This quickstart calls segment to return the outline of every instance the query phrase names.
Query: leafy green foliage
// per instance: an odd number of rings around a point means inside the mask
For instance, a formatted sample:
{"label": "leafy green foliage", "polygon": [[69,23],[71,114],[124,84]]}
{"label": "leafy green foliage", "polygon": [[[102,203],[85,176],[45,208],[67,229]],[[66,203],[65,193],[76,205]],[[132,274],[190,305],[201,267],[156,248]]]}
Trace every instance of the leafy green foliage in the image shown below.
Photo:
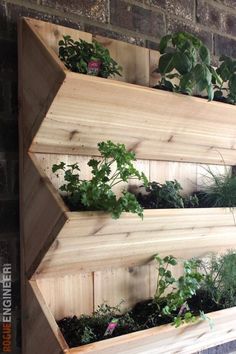
{"label": "leafy green foliage", "polygon": [[175,180],[173,181],[167,181],[163,184],[155,182],[150,182],[146,188],[146,194],[140,193],[137,194],[137,199],[140,204],[145,208],[150,208],[154,209],[159,208],[175,208],[194,207],[198,206],[198,198],[194,195],[190,197],[182,197],[180,193],[182,189],[181,185]]}
{"label": "leafy green foliage", "polygon": [[67,165],[63,162],[53,165],[52,170],[55,173],[61,170],[64,172],[64,178],[66,183],[61,186],[60,190],[66,193],[70,207],[74,210],[78,209],[87,210],[103,210],[111,213],[113,218],[119,218],[122,212],[128,212],[137,213],[141,218],[143,215],[143,210],[134,195],[124,190],[121,197],[117,198],[112,189],[114,186],[122,182],[127,182],[131,179],[138,179],[147,185],[148,181],[144,174],[137,171],[133,164],[135,160],[135,154],[126,150],[125,145],[121,144],[116,144],[110,141],[98,143],[98,149],[102,158],[101,160],[91,159],[87,164],[91,168],[92,176],[91,180],[80,180],[80,169],[77,163],[71,165]]}
{"label": "leafy green foliage", "polygon": [[236,206],[236,176],[232,175],[231,171],[225,169],[225,173],[221,174],[216,174],[208,167],[207,171],[209,175],[208,176],[207,181],[198,194],[199,203],[201,207],[227,207],[232,208]]}
{"label": "leafy green foliage", "polygon": [[[122,69],[117,63],[117,62],[110,57],[109,50],[103,47],[102,45],[95,41],[89,43],[81,39],[79,41],[75,41],[69,36],[63,36],[63,40],[59,40],[59,55],[60,59],[64,62],[65,66],[72,71],[84,74],[94,74],[101,77],[106,78],[117,75],[121,76],[120,72]],[[97,71],[89,70],[89,66],[91,62],[97,62]]]}
{"label": "leafy green foliage", "polygon": [[233,59],[227,56],[222,56],[220,57],[221,65],[216,69],[217,73],[221,79],[222,81],[220,85],[218,84],[220,83],[215,82],[215,87],[216,91],[215,94],[216,98],[223,98],[225,92],[227,102],[232,104],[236,104],[236,60]]}
{"label": "leafy green foliage", "polygon": [[[201,92],[205,90],[207,91],[209,100],[212,100],[214,96],[212,81],[221,83],[217,73],[210,64],[210,53],[207,47],[202,42],[202,41],[193,35],[185,32],[178,32],[171,35],[167,35],[162,38],[160,42],[160,51],[161,55],[158,68],[156,71],[161,74],[161,78],[159,87],[163,87],[176,92],[186,93],[187,94],[192,95],[194,90],[197,90]],[[173,85],[171,81],[169,81],[175,78],[178,79],[178,84]],[[167,48],[172,47],[171,51]]]}
{"label": "leafy green foliage", "polygon": [[212,255],[211,258],[201,262],[201,270],[204,275],[204,280],[201,287],[206,293],[206,296],[212,299],[216,303],[219,308],[227,308],[231,307],[236,306],[236,251],[229,251],[225,254],[220,256]]}
{"label": "leafy green foliage", "polygon": [[[173,275],[169,267],[178,265],[176,258],[170,255],[162,258],[157,255],[156,254],[155,259],[158,265],[157,270],[158,270],[157,287],[154,297],[154,301],[160,309],[163,316],[169,316],[177,328],[179,326],[183,323],[194,322],[196,318],[189,309],[187,301],[198,292],[197,291],[200,287],[203,276],[199,273],[198,268],[201,261],[193,259],[184,262],[184,274],[177,279]],[[163,298],[164,297],[166,305],[162,308]]]}

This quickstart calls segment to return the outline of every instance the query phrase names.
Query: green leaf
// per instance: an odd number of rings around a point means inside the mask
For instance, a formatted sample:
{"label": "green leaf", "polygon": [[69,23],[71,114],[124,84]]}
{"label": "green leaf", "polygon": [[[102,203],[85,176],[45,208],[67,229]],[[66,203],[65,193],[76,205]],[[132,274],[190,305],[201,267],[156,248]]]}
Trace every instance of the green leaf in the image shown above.
{"label": "green leaf", "polygon": [[159,63],[159,67],[158,67],[161,74],[165,74],[171,72],[174,68],[174,55],[171,53],[166,53],[160,57]]}
{"label": "green leaf", "polygon": [[162,38],[160,42],[159,49],[161,54],[163,54],[164,53],[167,46],[169,42],[172,38],[172,35],[167,35],[163,37]]}
{"label": "green leaf", "polygon": [[207,47],[203,45],[201,45],[199,49],[199,55],[201,59],[204,64],[210,65],[210,53]]}

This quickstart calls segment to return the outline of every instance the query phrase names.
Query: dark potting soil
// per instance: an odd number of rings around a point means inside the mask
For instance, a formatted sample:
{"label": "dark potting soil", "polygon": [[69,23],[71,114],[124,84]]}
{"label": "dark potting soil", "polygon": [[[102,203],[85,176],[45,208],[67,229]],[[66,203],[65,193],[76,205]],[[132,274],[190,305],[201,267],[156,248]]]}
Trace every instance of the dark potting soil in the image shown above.
{"label": "dark potting soil", "polygon": [[[111,315],[90,316],[84,315],[79,318],[75,317],[77,316],[64,318],[58,322],[59,327],[64,337],[70,348],[75,347],[94,342],[107,339],[134,332],[167,324],[171,322],[171,318],[167,316],[163,316],[159,311],[157,306],[152,299],[148,300],[142,301],[136,304],[130,311],[123,315],[119,315],[109,314]],[[206,314],[210,312],[221,310],[223,308],[216,305],[206,293],[202,291],[200,291],[188,301],[188,305],[193,314],[199,317],[199,312],[202,311]],[[109,323],[115,318],[118,319],[118,323],[112,334],[104,336]],[[161,307],[165,306],[165,300],[162,301]]]}

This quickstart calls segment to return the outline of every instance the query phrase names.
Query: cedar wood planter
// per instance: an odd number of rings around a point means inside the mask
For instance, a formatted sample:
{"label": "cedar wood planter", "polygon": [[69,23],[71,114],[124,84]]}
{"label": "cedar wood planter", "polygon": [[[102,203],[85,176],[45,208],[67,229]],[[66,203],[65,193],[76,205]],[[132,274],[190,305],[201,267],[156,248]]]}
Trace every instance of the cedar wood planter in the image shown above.
{"label": "cedar wood planter", "polygon": [[[52,354],[67,353],[155,353],[158,347],[158,353],[189,353],[232,340],[236,338],[236,309],[227,309],[210,315],[215,321],[215,328],[211,331],[206,321],[176,329],[168,325],[107,340],[73,349],[69,349],[56,323],[61,312],[65,315],[92,311],[97,303],[97,297],[101,291],[96,282],[101,270],[119,267],[138,268],[147,265],[155,253],[170,254],[181,257],[203,256],[210,251],[222,251],[236,246],[234,217],[229,209],[203,209],[145,210],[143,221],[131,214],[125,214],[118,220],[114,221],[106,213],[78,212],[69,212],[67,208],[37,159],[37,154],[42,155],[50,167],[50,156],[54,154],[69,155],[98,155],[97,143],[108,139],[125,144],[136,153],[137,159],[193,162],[234,165],[236,161],[236,139],[235,106],[161,91],[146,87],[152,84],[151,65],[158,57],[158,52],[125,44],[121,42],[103,39],[113,51],[117,49],[118,57],[122,50],[139,63],[128,73],[124,65],[125,79],[145,86],[70,73],[56,55],[57,43],[63,34],[69,34],[74,38],[93,39],[90,34],[30,19],[22,19],[19,28],[20,129],[21,169],[22,298],[23,314],[23,346],[24,354],[48,353]],[[82,294],[79,306],[75,299],[68,312],[63,312],[68,303]],[[150,284],[152,276],[145,273],[145,278]],[[152,296],[151,288],[143,296]],[[110,283],[103,279],[107,287]]]}

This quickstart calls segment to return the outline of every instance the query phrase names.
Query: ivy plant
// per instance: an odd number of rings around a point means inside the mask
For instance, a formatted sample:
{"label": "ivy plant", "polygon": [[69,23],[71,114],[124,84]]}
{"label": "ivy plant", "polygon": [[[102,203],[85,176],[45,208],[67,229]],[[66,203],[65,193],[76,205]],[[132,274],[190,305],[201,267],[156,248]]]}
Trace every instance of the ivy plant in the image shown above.
{"label": "ivy plant", "polygon": [[59,41],[59,57],[64,63],[67,68],[72,71],[84,74],[96,75],[101,77],[106,78],[117,75],[121,76],[120,70],[122,70],[121,66],[118,65],[116,61],[112,59],[110,55],[109,50],[96,41],[94,40],[91,44],[81,39],[75,42],[70,36],[63,36],[63,39]]}
{"label": "ivy plant", "polygon": [[182,188],[180,184],[175,180],[171,181],[166,181],[165,183],[161,184],[157,182],[153,181],[148,183],[145,194],[141,193],[137,193],[137,199],[141,205],[145,208],[149,208],[154,209],[159,208],[163,209],[168,208],[175,208],[194,207],[198,207],[198,199],[196,195],[191,196],[189,197],[185,197],[181,196],[181,192]]}
{"label": "ivy plant", "polygon": [[[192,95],[194,90],[198,90],[200,92],[207,91],[208,99],[212,100],[214,96],[213,85],[213,79],[220,85],[221,81],[215,70],[210,64],[211,61],[209,49],[204,45],[200,39],[189,33],[183,32],[178,32],[173,34],[169,34],[163,37],[160,42],[160,50],[161,56],[159,61],[159,65],[156,71],[161,75],[159,87],[174,91]],[[171,81],[174,78],[178,80],[178,84],[173,85]]]}
{"label": "ivy plant", "polygon": [[222,80],[220,86],[217,81],[216,83],[215,81],[215,97],[218,99],[223,99],[224,95],[226,96],[226,100],[227,102],[232,104],[236,104],[236,60],[233,59],[227,56],[224,55],[220,57],[220,62],[221,62],[220,66],[216,70],[221,79]]}
{"label": "ivy plant", "polygon": [[[163,258],[156,254],[155,259],[157,263],[157,268],[158,274],[156,291],[154,296],[154,300],[162,314],[162,315],[170,317],[177,328],[184,323],[194,322],[196,318],[192,313],[188,306],[188,301],[192,296],[196,295],[197,290],[200,289],[203,276],[198,270],[200,263],[200,261],[196,259],[191,259],[184,262],[184,274],[177,279],[173,275],[169,268],[178,264],[176,258],[171,255]],[[164,297],[165,305],[162,307]]]}
{"label": "ivy plant", "polygon": [[138,171],[134,166],[135,156],[134,152],[127,151],[125,145],[121,144],[116,144],[111,141],[98,143],[98,149],[101,155],[101,160],[97,159],[90,159],[88,165],[91,169],[92,176],[91,180],[80,180],[80,169],[78,164],[67,165],[63,162],[53,165],[52,170],[55,174],[62,170],[64,174],[65,183],[59,189],[66,194],[68,203],[72,210],[103,210],[111,213],[113,218],[119,218],[122,212],[129,212],[136,213],[143,218],[143,209],[138,202],[134,195],[126,191],[122,191],[122,196],[118,198],[114,192],[113,187],[120,183],[127,182],[131,179],[138,179],[146,186],[148,182],[146,176]]}

